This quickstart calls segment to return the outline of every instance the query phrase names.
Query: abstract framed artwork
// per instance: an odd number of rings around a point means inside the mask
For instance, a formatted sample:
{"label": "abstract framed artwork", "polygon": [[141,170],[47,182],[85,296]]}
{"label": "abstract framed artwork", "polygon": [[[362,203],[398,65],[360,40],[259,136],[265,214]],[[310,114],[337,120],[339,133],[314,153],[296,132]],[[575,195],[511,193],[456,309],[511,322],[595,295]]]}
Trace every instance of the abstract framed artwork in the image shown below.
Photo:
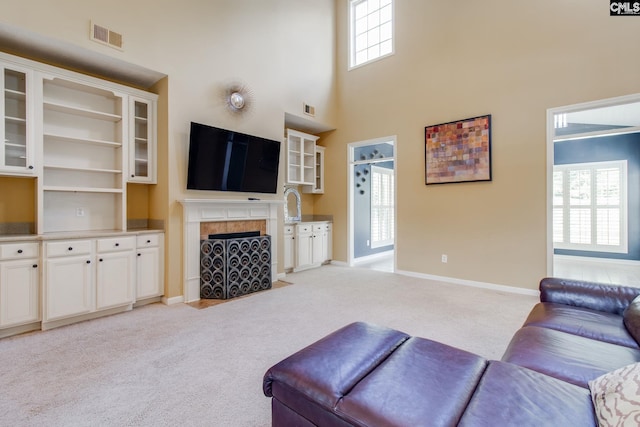
{"label": "abstract framed artwork", "polygon": [[491,164],[491,114],[476,117],[425,127],[425,185],[436,184],[481,181],[492,181]]}

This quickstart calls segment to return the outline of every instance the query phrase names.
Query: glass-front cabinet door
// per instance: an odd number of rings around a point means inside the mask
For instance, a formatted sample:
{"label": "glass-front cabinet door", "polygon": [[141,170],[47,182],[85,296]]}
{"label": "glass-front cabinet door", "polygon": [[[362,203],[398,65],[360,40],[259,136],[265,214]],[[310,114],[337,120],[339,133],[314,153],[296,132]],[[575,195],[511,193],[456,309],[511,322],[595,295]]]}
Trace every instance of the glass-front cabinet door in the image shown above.
{"label": "glass-front cabinet door", "polygon": [[33,109],[32,104],[33,96],[31,92],[32,71],[0,62],[0,83],[3,98],[0,104],[0,116],[2,120],[0,127],[0,133],[2,137],[2,143],[0,153],[0,173],[7,175],[33,175],[35,171],[32,131],[33,122],[32,113]]}
{"label": "glass-front cabinet door", "polygon": [[130,97],[130,127],[129,131],[130,135],[129,146],[129,182],[152,183],[156,183],[155,154],[155,115],[154,104],[152,101],[140,98]]}

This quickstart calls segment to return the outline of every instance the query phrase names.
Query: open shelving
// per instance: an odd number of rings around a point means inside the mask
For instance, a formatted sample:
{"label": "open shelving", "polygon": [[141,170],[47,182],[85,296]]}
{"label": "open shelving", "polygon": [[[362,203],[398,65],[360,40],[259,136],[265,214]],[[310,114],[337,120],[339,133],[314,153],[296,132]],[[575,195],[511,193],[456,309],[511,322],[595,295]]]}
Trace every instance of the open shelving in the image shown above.
{"label": "open shelving", "polygon": [[123,148],[126,140],[127,124],[123,119],[128,107],[124,95],[111,91],[60,78],[45,79],[43,81],[43,157],[41,190],[43,200],[44,232],[52,232],[103,229],[126,229],[124,160],[125,156]]}

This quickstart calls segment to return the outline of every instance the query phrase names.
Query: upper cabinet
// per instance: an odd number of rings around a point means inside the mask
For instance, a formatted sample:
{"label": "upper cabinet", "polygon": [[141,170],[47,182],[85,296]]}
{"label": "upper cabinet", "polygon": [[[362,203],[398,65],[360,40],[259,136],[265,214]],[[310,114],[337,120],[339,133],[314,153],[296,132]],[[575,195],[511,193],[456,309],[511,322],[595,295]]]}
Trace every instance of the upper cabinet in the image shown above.
{"label": "upper cabinet", "polygon": [[312,185],[303,185],[303,193],[324,194],[324,163],[325,147],[320,146],[316,145],[315,148],[314,173],[314,180]]}
{"label": "upper cabinet", "polygon": [[37,176],[37,233],[104,230],[126,230],[126,194],[128,182],[156,184],[156,113],[157,95],[122,85],[6,54],[0,52],[0,86],[3,90],[3,99],[0,105],[0,132],[4,136],[0,152],[0,175]]}
{"label": "upper cabinet", "polygon": [[129,107],[130,111],[129,154],[129,174],[128,179],[130,182],[151,183],[156,183],[157,178],[156,171],[156,161],[155,126],[156,118],[155,103],[150,100],[134,97],[130,97],[130,103]]}
{"label": "upper cabinet", "polygon": [[298,131],[287,129],[286,135],[287,155],[287,173],[286,184],[302,185],[304,193],[314,193],[319,194],[324,192],[324,147],[318,146],[317,141],[319,137]]}
{"label": "upper cabinet", "polygon": [[0,61],[0,86],[2,90],[2,99],[0,103],[0,116],[3,120],[0,124],[0,132],[2,139],[0,146],[0,174],[9,175],[35,175],[33,128],[33,103],[32,82],[33,74],[30,69],[17,66]]}
{"label": "upper cabinet", "polygon": [[294,130],[288,129],[286,134],[287,140],[287,184],[308,185],[314,185],[315,179],[315,148],[318,137]]}

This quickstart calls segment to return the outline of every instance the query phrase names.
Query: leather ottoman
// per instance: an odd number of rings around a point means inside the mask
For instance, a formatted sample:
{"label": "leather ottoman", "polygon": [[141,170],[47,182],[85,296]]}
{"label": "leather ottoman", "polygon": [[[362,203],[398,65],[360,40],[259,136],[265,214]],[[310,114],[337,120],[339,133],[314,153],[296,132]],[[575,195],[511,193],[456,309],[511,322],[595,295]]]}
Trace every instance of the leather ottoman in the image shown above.
{"label": "leather ottoman", "polygon": [[263,387],[264,394],[272,398],[272,426],[302,425],[361,426],[383,425],[388,426],[450,426],[458,423],[488,364],[487,360],[477,355],[423,338],[411,337],[401,332],[364,323],[353,323],[342,328],[273,366],[264,376]]}

